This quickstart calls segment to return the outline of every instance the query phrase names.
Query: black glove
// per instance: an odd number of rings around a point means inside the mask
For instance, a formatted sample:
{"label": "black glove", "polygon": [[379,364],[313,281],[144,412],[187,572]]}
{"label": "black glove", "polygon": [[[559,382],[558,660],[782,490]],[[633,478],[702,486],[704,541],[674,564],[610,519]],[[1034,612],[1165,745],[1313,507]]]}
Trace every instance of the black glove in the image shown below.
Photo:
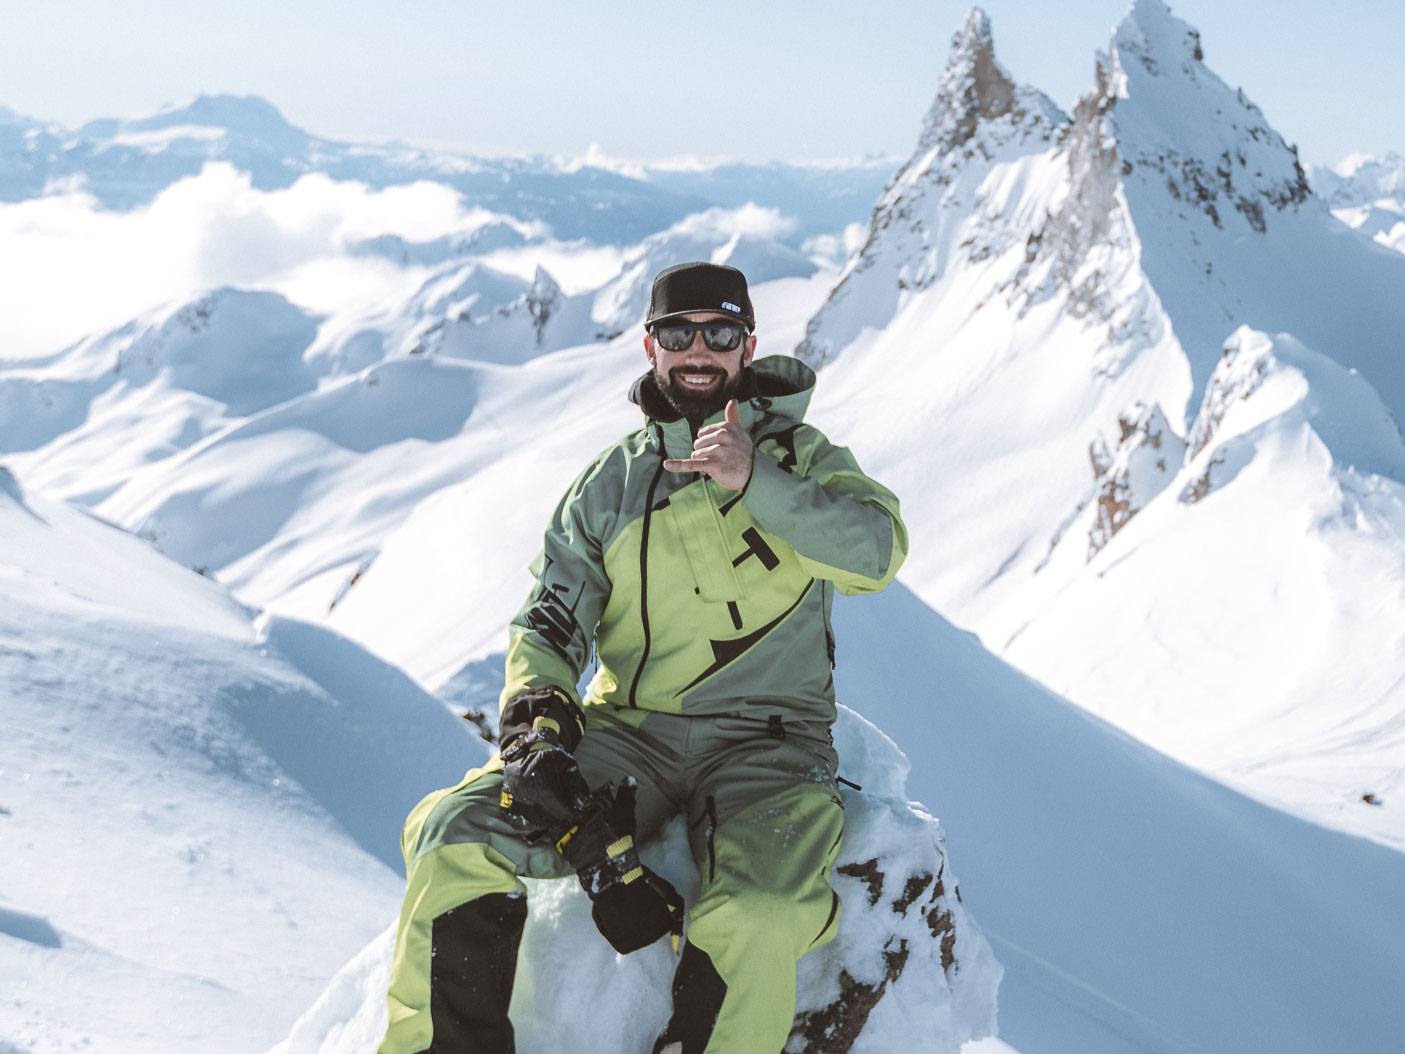
{"label": "black glove", "polygon": [[501,803],[511,823],[525,831],[558,830],[576,822],[589,801],[590,792],[571,753],[583,735],[583,724],[576,707],[562,690],[550,685],[519,692],[505,703],[500,720],[501,755],[504,765]]}
{"label": "black glove", "polygon": [[636,783],[631,777],[595,791],[579,821],[558,838],[557,847],[576,871],[580,882],[592,902],[592,917],[599,931],[620,954],[627,954],[651,944],[666,933],[672,933],[676,944],[682,933],[683,899],[671,884],[641,863],[634,844]]}

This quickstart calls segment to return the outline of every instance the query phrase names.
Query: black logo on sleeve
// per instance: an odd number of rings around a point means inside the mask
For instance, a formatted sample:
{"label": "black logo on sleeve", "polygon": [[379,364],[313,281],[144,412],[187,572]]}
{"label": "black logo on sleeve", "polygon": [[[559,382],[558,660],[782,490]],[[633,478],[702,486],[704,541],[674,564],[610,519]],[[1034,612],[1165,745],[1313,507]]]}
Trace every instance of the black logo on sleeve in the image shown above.
{"label": "black logo on sleeve", "polygon": [[567,586],[548,582],[552,560],[547,559],[541,578],[542,584],[533,597],[524,619],[526,626],[569,663],[571,660],[569,650],[571,643],[580,633],[580,627],[574,613],[584,589],[583,585],[577,588],[575,598],[570,598],[571,589]]}

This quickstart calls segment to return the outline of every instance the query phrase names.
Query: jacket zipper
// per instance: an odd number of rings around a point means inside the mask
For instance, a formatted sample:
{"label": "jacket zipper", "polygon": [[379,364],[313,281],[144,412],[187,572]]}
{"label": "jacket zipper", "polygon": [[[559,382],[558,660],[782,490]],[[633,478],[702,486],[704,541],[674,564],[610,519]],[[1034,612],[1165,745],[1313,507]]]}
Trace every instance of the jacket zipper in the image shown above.
{"label": "jacket zipper", "polygon": [[640,616],[643,638],[643,647],[640,660],[629,691],[628,704],[631,708],[637,708],[637,692],[651,647],[651,637],[648,613],[647,578],[648,563],[647,558],[651,520],[656,489],[664,471],[663,463],[667,453],[662,429],[655,425],[659,445],[660,460],[646,495],[644,518],[641,531],[640,554]]}

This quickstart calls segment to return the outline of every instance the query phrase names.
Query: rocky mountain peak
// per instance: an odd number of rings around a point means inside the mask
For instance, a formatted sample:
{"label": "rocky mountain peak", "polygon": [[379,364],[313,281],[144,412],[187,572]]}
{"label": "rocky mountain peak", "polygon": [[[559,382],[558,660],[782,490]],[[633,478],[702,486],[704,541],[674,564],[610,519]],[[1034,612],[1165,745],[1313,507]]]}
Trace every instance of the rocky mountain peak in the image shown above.
{"label": "rocky mountain peak", "polygon": [[1116,30],[1114,44],[1122,59],[1135,58],[1152,73],[1168,68],[1203,62],[1204,54],[1198,30],[1173,15],[1165,0],[1135,0],[1132,9]]}
{"label": "rocky mountain peak", "polygon": [[1108,77],[1098,85],[1103,107],[1111,113],[1112,128],[1123,163],[1123,175],[1171,196],[1177,203],[1203,213],[1216,229],[1241,224],[1262,235],[1275,212],[1296,207],[1312,193],[1295,151],[1268,123],[1262,111],[1239,89],[1232,89],[1205,65],[1199,32],[1172,14],[1163,0],[1138,0],[1114,34]]}
{"label": "rocky mountain peak", "polygon": [[944,153],[970,140],[975,134],[981,120],[997,118],[1010,112],[1016,103],[1017,87],[996,60],[990,22],[984,11],[977,7],[971,9],[952,41],[948,64],[941,80],[937,96],[925,119],[918,146],[919,152],[935,148]]}
{"label": "rocky mountain peak", "polygon": [[816,368],[866,327],[882,325],[910,292],[924,290],[939,281],[956,260],[976,261],[1026,239],[1023,217],[1009,216],[990,188],[982,188],[983,179],[998,165],[1042,153],[1062,141],[1069,119],[1045,94],[1012,80],[995,58],[990,21],[982,10],[973,7],[952,40],[948,61],[913,155],[892,178],[871,219],[867,241],[820,312],[811,320],[795,355]]}

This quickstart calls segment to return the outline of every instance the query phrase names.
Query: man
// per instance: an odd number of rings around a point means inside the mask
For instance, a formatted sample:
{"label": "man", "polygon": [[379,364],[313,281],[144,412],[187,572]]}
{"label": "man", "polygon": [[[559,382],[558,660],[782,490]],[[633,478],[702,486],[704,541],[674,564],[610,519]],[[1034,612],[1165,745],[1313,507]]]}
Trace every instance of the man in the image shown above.
{"label": "man", "polygon": [[[500,721],[501,755],[456,787],[429,796],[411,813],[403,836],[409,878],[389,992],[390,1025],[380,1054],[501,1054],[514,1050],[507,1011],[526,906],[521,876],[578,876],[591,899],[596,926],[620,953],[682,931],[682,901],[672,886],[640,863],[633,841],[683,813],[700,880],[673,984],[675,1012],[654,1047],[655,1054],[778,1054],[795,1015],[796,960],[833,937],[840,904],[828,881],[843,828],[830,726],[836,716],[830,612],[833,592],[872,593],[890,583],[907,551],[895,496],[862,474],[851,455],[802,422],[815,374],[793,357],[754,360],[755,322],[745,278],[735,268],[692,262],[667,269],[654,279],[644,342],[651,369],[630,392],[647,424],[600,454],[573,483],[553,515],[534,568],[536,587],[511,627]],[[576,687],[591,658],[593,644],[598,667],[582,700]]]}

